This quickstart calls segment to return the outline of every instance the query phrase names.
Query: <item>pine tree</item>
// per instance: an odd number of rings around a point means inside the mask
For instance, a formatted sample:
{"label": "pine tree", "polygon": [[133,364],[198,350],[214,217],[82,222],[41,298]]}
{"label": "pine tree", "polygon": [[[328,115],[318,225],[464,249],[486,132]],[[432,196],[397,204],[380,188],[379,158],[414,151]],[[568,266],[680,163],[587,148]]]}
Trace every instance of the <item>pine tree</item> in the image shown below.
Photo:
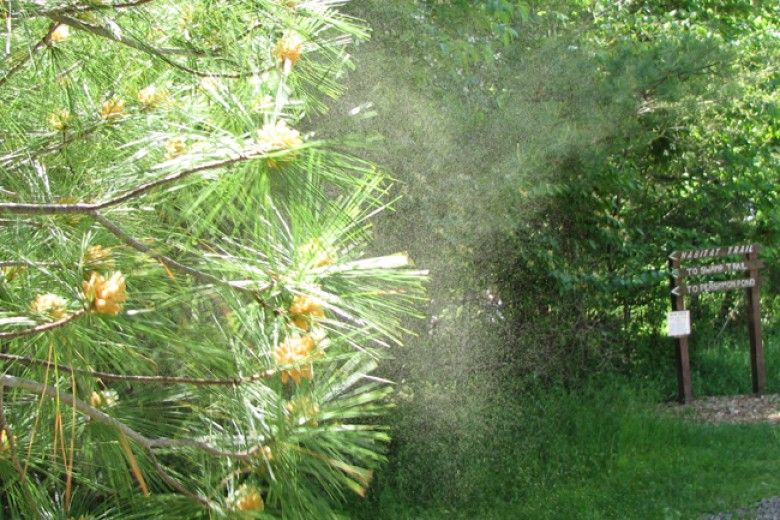
{"label": "pine tree", "polygon": [[5,0],[0,8],[3,24],[0,72],[0,468],[2,518],[180,518],[235,517],[329,518],[347,492],[364,493],[389,437],[376,418],[389,407],[387,382],[371,375],[387,346],[399,342],[404,320],[422,296],[423,273],[410,268],[404,253],[366,259],[371,218],[386,207],[388,179],[373,166],[345,152],[345,147],[303,131],[307,115],[324,111],[326,98],[338,95],[341,76],[349,69],[348,44],[368,35],[359,22],[337,11],[341,0]]}

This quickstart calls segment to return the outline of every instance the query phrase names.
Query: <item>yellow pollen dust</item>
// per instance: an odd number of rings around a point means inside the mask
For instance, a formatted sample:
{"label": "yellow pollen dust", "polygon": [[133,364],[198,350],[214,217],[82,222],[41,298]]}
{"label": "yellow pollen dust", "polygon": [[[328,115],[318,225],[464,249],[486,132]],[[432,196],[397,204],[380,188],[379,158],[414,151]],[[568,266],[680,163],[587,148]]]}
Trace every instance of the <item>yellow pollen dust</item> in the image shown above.
{"label": "yellow pollen dust", "polygon": [[[275,348],[274,356],[278,365],[292,365],[301,363],[307,360],[313,352],[315,348],[315,341],[309,336],[290,336]],[[313,372],[311,364],[285,370],[281,374],[282,383],[287,383],[291,377],[296,384],[299,384],[302,378],[309,379],[313,378]]]}
{"label": "yellow pollen dust", "polygon": [[175,158],[185,153],[187,148],[186,144],[183,139],[179,137],[176,137],[169,140],[165,143],[166,154],[165,158],[168,160]]}
{"label": "yellow pollen dust", "polygon": [[102,275],[96,272],[92,272],[90,276],[89,280],[82,282],[82,287],[85,299],[90,302],[90,308],[94,313],[116,316],[122,309],[122,304],[126,299],[126,288],[125,279],[121,272],[115,272],[107,279]]}
{"label": "yellow pollen dust", "polygon": [[49,117],[49,126],[57,131],[61,131],[66,129],[71,118],[71,114],[69,110],[66,109],[62,109],[51,113]]}
{"label": "yellow pollen dust", "polygon": [[316,426],[319,424],[317,418],[320,412],[320,407],[308,397],[297,397],[286,404],[285,408],[290,415],[290,419],[294,419],[300,424],[308,424],[312,426]]}
{"label": "yellow pollen dust", "polygon": [[303,51],[303,39],[296,33],[287,33],[278,40],[272,52],[273,57],[283,62],[289,61],[292,65],[296,64],[300,57]]}
{"label": "yellow pollen dust", "polygon": [[93,391],[90,396],[90,405],[96,408],[101,406],[103,402],[102,396],[96,391]]}
{"label": "yellow pollen dust", "polygon": [[268,446],[263,446],[261,451],[262,451],[263,456],[269,461],[273,460],[273,454],[271,448]]}
{"label": "yellow pollen dust", "polygon": [[264,502],[259,490],[253,486],[242,486],[237,493],[238,497],[235,502],[235,509],[239,511],[249,511],[262,512],[264,509]]}
{"label": "yellow pollen dust", "polygon": [[113,267],[116,263],[112,256],[112,248],[99,245],[95,245],[87,248],[83,259],[85,264],[89,266]]}
{"label": "yellow pollen dust", "polygon": [[63,24],[59,24],[51,33],[49,38],[51,42],[55,43],[59,43],[63,42],[68,39],[70,30],[70,26]]}
{"label": "yellow pollen dust", "polygon": [[96,408],[107,407],[111,407],[117,404],[119,398],[118,394],[115,390],[107,389],[99,392],[95,391],[92,392],[89,399],[90,405]]}
{"label": "yellow pollen dust", "polygon": [[[7,452],[11,447],[11,443],[5,429],[1,429],[0,432],[0,453]],[[12,436],[12,440],[16,440],[15,436]]]}
{"label": "yellow pollen dust", "polygon": [[53,318],[58,319],[65,317],[67,301],[63,298],[57,295],[50,293],[46,293],[37,296],[31,304],[31,309],[34,313],[47,315]]}
{"label": "yellow pollen dust", "polygon": [[163,89],[159,89],[153,85],[149,85],[138,92],[137,98],[139,103],[145,108],[154,108],[160,105],[167,100],[168,94],[167,90]]}
{"label": "yellow pollen dust", "polygon": [[304,261],[310,260],[315,268],[327,267],[334,264],[335,253],[327,246],[323,240],[319,238],[315,238],[304,244],[299,249],[299,254],[303,257]]}
{"label": "yellow pollen dust", "polygon": [[257,131],[257,141],[261,150],[266,151],[294,148],[301,145],[303,141],[300,135],[300,132],[292,128],[288,127],[286,121],[279,120],[275,123],[267,123],[261,129]]}
{"label": "yellow pollen dust", "polygon": [[119,118],[123,116],[124,112],[125,101],[122,99],[115,96],[103,102],[100,112],[100,117],[104,120],[111,120]]}
{"label": "yellow pollen dust", "polygon": [[297,327],[308,331],[310,328],[311,320],[324,318],[325,314],[321,303],[317,300],[311,297],[304,295],[296,295],[291,305],[288,310],[290,312],[292,321]]}

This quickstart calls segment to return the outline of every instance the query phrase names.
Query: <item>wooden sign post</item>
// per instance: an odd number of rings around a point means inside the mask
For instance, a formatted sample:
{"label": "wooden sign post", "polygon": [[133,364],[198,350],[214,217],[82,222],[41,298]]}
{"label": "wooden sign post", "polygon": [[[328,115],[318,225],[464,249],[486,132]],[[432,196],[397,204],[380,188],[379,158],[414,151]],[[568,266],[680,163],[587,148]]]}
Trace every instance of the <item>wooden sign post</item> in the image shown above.
{"label": "wooden sign post", "polygon": [[[676,338],[677,346],[677,362],[678,396],[681,403],[690,403],[693,398],[691,384],[688,334],[674,332],[678,329],[690,333],[678,323],[673,328],[671,323],[672,317],[679,321],[683,316],[681,312],[685,310],[684,297],[687,294],[695,295],[709,292],[746,289],[747,293],[747,307],[753,392],[757,395],[764,393],[765,383],[765,370],[760,316],[759,279],[758,271],[763,265],[758,258],[759,245],[744,245],[685,251],[675,251],[669,257],[672,314],[670,314],[670,334]],[[684,281],[687,277],[737,272],[748,272],[749,278],[685,285]],[[683,267],[682,262],[687,261],[728,256],[743,255],[744,260],[726,263],[688,267]]]}
{"label": "wooden sign post", "polygon": [[[688,335],[676,337],[677,345],[677,368],[678,390],[678,400],[683,403],[688,403],[692,401],[692,392],[688,340]],[[672,311],[681,311],[685,310],[683,295],[675,293],[674,289],[681,286],[683,278],[680,276],[679,272],[681,261],[679,255],[672,254],[669,258],[669,265],[671,276],[670,282],[672,288],[671,295]]]}

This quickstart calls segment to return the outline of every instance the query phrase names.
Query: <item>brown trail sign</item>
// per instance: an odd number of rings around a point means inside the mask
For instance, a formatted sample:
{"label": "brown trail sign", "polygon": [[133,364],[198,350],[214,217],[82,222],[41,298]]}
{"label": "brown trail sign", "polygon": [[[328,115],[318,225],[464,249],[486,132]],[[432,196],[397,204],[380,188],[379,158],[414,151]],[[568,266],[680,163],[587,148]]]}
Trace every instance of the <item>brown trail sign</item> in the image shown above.
{"label": "brown trail sign", "polygon": [[744,261],[735,262],[720,264],[699,266],[679,269],[679,276],[685,277],[690,276],[700,276],[723,273],[747,271],[754,268],[760,268],[765,267],[763,263],[759,261],[748,262]]}
{"label": "brown trail sign", "polygon": [[713,292],[731,290],[741,288],[749,288],[755,286],[757,282],[755,278],[746,279],[732,280],[718,282],[710,282],[692,285],[680,285],[672,289],[671,293],[674,295],[682,295],[689,294],[694,295],[709,292]]}
{"label": "brown trail sign", "polygon": [[[679,322],[680,318],[686,319],[683,295],[695,295],[710,292],[740,289],[746,289],[753,392],[758,395],[763,393],[765,385],[765,370],[760,318],[759,295],[760,280],[758,271],[764,264],[758,260],[759,245],[740,245],[687,251],[676,251],[669,255],[672,314],[670,313],[670,335],[676,336],[677,346],[677,369],[679,400],[684,403],[692,402],[692,396],[688,342],[689,328],[680,328]],[[746,272],[750,277],[739,279],[686,285],[683,283],[686,277],[707,275],[732,272]],[[681,267],[682,261],[687,261],[727,256],[744,255],[744,261],[719,264],[688,267]],[[681,334],[673,332],[672,317],[675,322],[674,328],[685,331]]]}

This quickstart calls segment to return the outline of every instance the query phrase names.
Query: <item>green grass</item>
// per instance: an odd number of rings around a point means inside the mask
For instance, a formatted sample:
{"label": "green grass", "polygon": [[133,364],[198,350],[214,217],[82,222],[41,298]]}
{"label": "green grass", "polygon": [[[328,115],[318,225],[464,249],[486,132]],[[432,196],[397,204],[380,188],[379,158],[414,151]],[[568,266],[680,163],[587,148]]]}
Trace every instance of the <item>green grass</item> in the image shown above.
{"label": "green grass", "polygon": [[[700,395],[746,394],[752,391],[749,345],[747,330],[740,330],[741,334],[727,339],[702,341],[691,352],[693,387],[694,392]],[[773,331],[765,335],[765,354],[767,393],[780,393],[780,346],[774,338],[779,336]]]}
{"label": "green grass", "polygon": [[[780,495],[780,425],[706,425],[675,417],[661,411],[659,405],[674,387],[674,380],[638,380],[615,376],[594,379],[575,392],[557,389],[523,395],[483,417],[474,418],[474,426],[483,425],[482,433],[460,443],[440,431],[435,439],[420,439],[423,449],[407,444],[396,447],[393,464],[379,479],[369,500],[355,505],[351,516],[366,519],[520,518],[636,519],[698,518],[707,513],[733,510],[769,496]],[[696,387],[700,393],[721,394],[749,392],[750,376],[746,346],[701,349],[693,356]],[[769,363],[768,376],[770,390],[777,391],[776,363]],[[772,361],[780,350],[775,344],[767,346],[767,359]],[[440,450],[425,449],[439,444]]]}

